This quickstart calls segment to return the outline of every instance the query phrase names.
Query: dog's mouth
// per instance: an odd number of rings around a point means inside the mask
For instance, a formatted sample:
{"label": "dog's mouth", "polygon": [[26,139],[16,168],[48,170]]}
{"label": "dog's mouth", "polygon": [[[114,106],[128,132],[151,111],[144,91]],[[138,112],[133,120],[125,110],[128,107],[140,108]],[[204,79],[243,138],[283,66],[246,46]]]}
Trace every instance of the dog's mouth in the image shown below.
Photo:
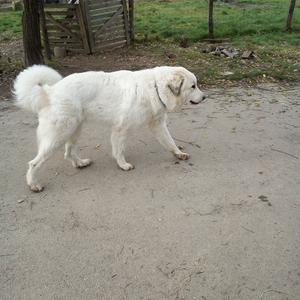
{"label": "dog's mouth", "polygon": [[194,105],[196,105],[204,101],[207,97],[205,94],[202,98],[203,99],[197,100],[199,101],[191,100],[190,99],[190,103]]}
{"label": "dog's mouth", "polygon": [[201,101],[202,103],[202,100],[197,102],[197,101],[190,100],[190,103],[194,105],[196,105],[200,103]]}

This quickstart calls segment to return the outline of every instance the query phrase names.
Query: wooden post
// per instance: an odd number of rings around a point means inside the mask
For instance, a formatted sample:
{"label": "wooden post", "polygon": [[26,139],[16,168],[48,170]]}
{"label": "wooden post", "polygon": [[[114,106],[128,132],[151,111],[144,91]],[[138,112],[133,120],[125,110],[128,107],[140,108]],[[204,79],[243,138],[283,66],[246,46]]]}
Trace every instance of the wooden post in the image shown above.
{"label": "wooden post", "polygon": [[44,10],[44,6],[43,1],[40,1],[40,8],[39,6],[40,12],[40,20],[42,35],[43,39],[43,43],[45,50],[46,58],[49,60],[51,60],[51,52],[49,43],[48,34],[46,26],[46,22]]}
{"label": "wooden post", "polygon": [[130,35],[130,39],[133,44],[134,40],[134,0],[129,0],[129,19]]}
{"label": "wooden post", "polygon": [[125,30],[126,38],[127,45],[129,45],[131,41],[130,36],[130,31],[128,17],[128,13],[126,0],[122,0],[123,7],[124,19]]}
{"label": "wooden post", "polygon": [[213,12],[214,0],[208,0],[209,2],[209,11],[208,22],[209,38],[214,38],[214,29],[213,16]]}
{"label": "wooden post", "polygon": [[42,52],[40,32],[39,15],[39,7],[38,0],[23,0],[24,9],[22,19],[23,37],[24,53],[24,57],[25,65],[28,66],[35,64],[43,64],[44,62]]}
{"label": "wooden post", "polygon": [[291,31],[292,29],[292,21],[295,7],[296,1],[297,0],[291,0],[290,3],[290,5],[288,15],[286,29],[287,31]]}
{"label": "wooden post", "polygon": [[80,1],[76,11],[80,27],[81,36],[82,38],[84,47],[86,54],[91,54],[91,47],[89,39],[88,26],[87,21],[86,8],[85,1]]}

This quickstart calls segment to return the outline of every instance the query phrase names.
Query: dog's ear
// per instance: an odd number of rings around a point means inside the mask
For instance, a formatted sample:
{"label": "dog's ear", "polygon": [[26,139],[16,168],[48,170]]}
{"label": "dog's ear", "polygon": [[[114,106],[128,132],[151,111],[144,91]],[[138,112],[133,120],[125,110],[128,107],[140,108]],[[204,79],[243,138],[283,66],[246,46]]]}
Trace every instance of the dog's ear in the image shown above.
{"label": "dog's ear", "polygon": [[171,79],[168,84],[168,87],[175,96],[179,96],[180,95],[182,86],[184,82],[184,77],[180,74],[176,73]]}
{"label": "dog's ear", "polygon": [[178,106],[180,106],[183,102],[182,91],[182,87],[184,83],[184,74],[179,73],[181,72],[175,71],[177,72],[171,72],[164,78],[160,79],[157,83],[157,91],[160,100],[167,109],[168,111],[172,111],[173,110]]}

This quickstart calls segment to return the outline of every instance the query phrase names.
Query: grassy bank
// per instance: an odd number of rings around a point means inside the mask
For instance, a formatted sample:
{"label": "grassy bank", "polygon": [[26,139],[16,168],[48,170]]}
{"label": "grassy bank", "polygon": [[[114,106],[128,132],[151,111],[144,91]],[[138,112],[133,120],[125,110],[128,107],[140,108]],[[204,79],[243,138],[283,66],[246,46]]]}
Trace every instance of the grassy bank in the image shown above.
{"label": "grassy bank", "polygon": [[[285,23],[289,4],[289,0],[238,0],[227,3],[219,1],[215,3],[214,17],[215,21],[215,38],[230,40],[221,46],[229,48],[234,47],[239,49],[241,53],[245,50],[254,50],[258,58],[254,60],[244,60],[239,57],[232,59],[212,55],[203,51],[209,46],[202,40],[207,38],[207,19],[208,11],[207,0],[154,0],[150,1],[142,0],[136,0],[135,22],[136,46],[128,51],[133,55],[143,55],[150,58],[156,57],[157,64],[182,65],[194,71],[202,82],[207,83],[222,81],[235,81],[246,80],[252,82],[260,80],[282,80],[291,81],[300,79],[300,4],[297,3],[294,16],[292,32],[285,32]],[[0,42],[7,44],[6,40],[21,38],[21,12],[6,12],[0,14]],[[168,59],[168,52],[173,57]]]}
{"label": "grassy bank", "polygon": [[[239,48],[241,52],[247,49],[254,50],[259,59],[251,61],[245,61],[240,58],[230,59],[210,55],[201,51],[208,46],[202,41],[208,37],[208,30],[207,23],[208,9],[207,0],[157,0],[151,1],[139,0],[136,6],[136,25],[135,29],[137,41],[146,42],[150,45],[155,41],[164,44],[164,51],[173,51],[176,56],[176,63],[186,65],[191,69],[205,82],[216,80],[238,81],[244,79],[250,81],[271,79],[280,80],[299,80],[300,44],[300,6],[298,2],[294,16],[292,32],[285,32],[285,25],[289,4],[289,0],[242,0],[226,3],[219,1],[214,5],[215,37],[219,39],[229,39],[230,43],[223,46],[228,47],[234,47]],[[185,49],[177,46],[185,42],[189,47]],[[231,72],[231,75],[223,75],[227,72]]]}
{"label": "grassy bank", "polygon": [[9,11],[5,12],[0,12],[0,40],[2,40],[14,38],[20,38],[21,36],[22,31],[21,26],[21,17],[22,13],[19,11]]}
{"label": "grassy bank", "polygon": [[[220,2],[216,2],[214,10],[215,30],[215,36],[218,38],[230,38],[237,44],[251,43],[260,44],[284,42],[293,45],[300,46],[300,5],[296,6],[294,21],[294,31],[287,34],[284,30],[287,14],[289,1],[285,0],[241,0],[228,3]],[[136,6],[136,35],[138,40],[161,40],[168,39],[179,41],[184,38],[192,42],[196,42],[207,37],[207,23],[208,9],[207,0],[188,0],[184,1],[178,0],[157,0],[151,1],[139,0]]]}

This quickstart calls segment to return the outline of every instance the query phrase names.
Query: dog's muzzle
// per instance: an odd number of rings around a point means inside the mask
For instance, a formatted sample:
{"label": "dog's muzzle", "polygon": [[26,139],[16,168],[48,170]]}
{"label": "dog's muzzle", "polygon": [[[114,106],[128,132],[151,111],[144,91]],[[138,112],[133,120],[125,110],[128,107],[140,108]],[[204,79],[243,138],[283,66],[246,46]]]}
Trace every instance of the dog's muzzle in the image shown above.
{"label": "dog's muzzle", "polygon": [[204,101],[207,97],[206,95],[203,95],[201,99],[197,101],[193,100],[190,100],[190,103],[194,105],[196,105]]}

